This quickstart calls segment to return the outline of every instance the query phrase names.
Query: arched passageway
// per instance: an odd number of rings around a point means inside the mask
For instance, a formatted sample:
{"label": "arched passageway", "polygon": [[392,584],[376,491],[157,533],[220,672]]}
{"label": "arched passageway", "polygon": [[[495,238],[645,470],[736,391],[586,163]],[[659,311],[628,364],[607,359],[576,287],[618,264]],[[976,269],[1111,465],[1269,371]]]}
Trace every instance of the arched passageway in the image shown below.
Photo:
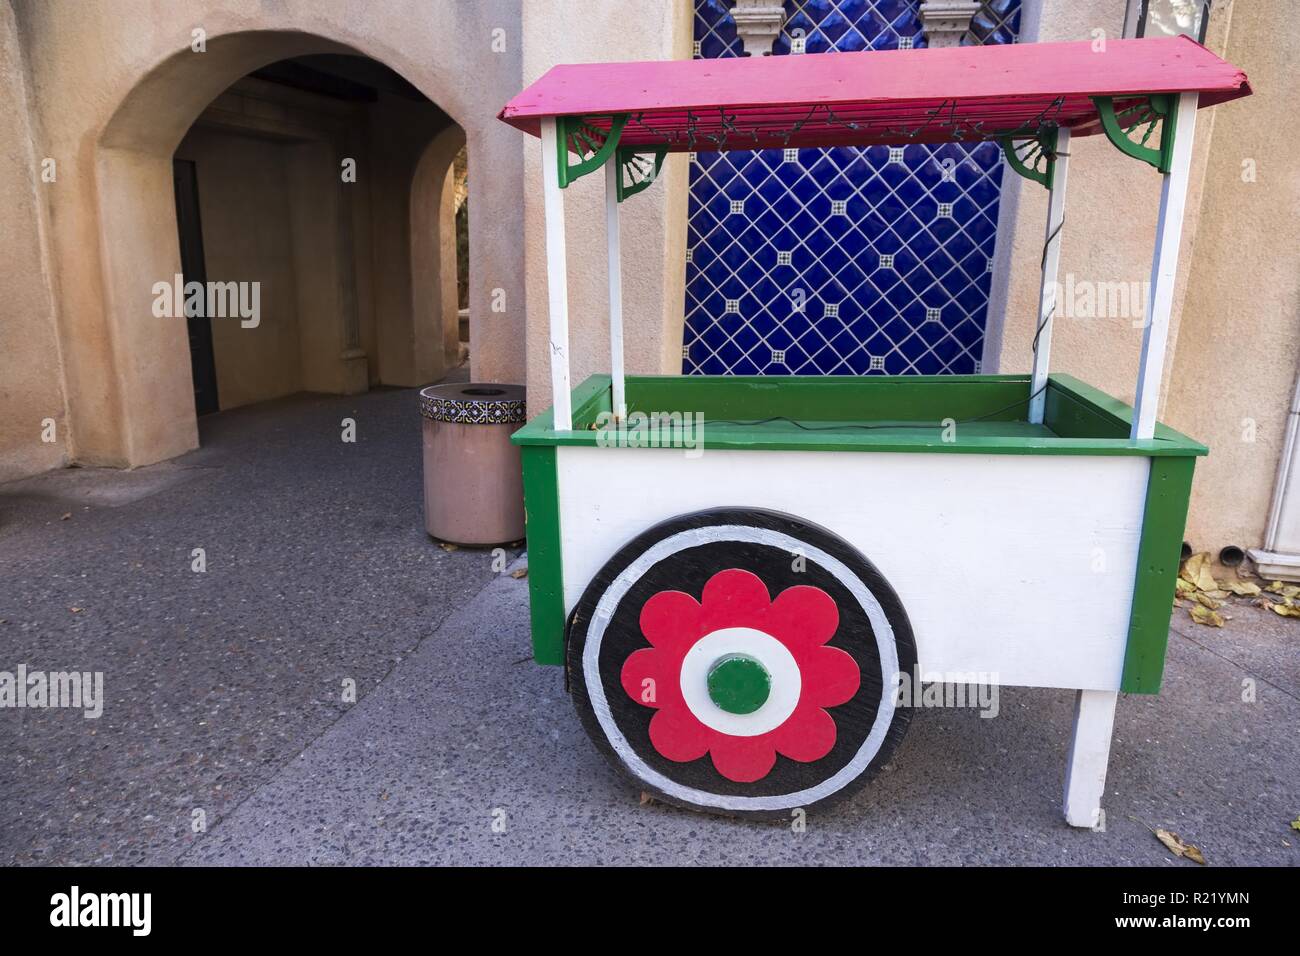
{"label": "arched passageway", "polygon": [[353,55],[317,54],[273,62],[236,81],[203,109],[175,150],[173,164],[181,273],[157,283],[154,316],[185,320],[196,408],[199,415],[303,391],[353,395],[377,384],[417,386],[439,378],[458,360],[455,217],[453,163],[466,138],[462,129],[441,109],[392,70],[374,60]]}
{"label": "arched passageway", "polygon": [[[106,69],[116,102],[78,160],[84,190],[72,194],[53,224],[54,252],[60,273],[61,327],[73,460],[93,464],[140,466],[172,457],[198,446],[196,398],[223,409],[299,390],[352,394],[378,384],[412,386],[435,380],[464,355],[457,333],[457,276],[453,163],[458,153],[497,155],[505,138],[493,117],[505,90],[517,87],[518,59],[461,49],[438,33],[399,48],[296,5],[281,18],[303,20],[303,29],[233,29],[215,14],[202,51],[183,47]],[[467,278],[476,375],[521,377],[522,308],[481,323],[489,302],[522,303],[522,248],[507,240],[523,231],[517,184],[523,165],[512,140],[508,157],[481,169],[470,189],[480,210]],[[206,282],[225,283],[213,292],[235,303],[237,318],[215,301],[209,331],[191,328],[174,277],[183,274],[175,176],[178,161],[197,224],[187,227],[204,242],[189,258]],[[194,375],[190,342],[211,353]],[[257,281],[259,321],[237,314],[253,308],[253,285]],[[196,380],[216,396],[195,395]],[[499,69],[484,76],[480,59]]]}

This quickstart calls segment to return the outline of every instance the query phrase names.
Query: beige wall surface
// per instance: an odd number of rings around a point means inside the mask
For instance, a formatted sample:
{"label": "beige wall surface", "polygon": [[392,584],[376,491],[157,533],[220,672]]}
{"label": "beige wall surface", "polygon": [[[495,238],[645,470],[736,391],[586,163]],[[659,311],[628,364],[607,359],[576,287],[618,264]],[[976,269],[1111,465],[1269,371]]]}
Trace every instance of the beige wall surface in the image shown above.
{"label": "beige wall surface", "polygon": [[300,391],[299,324],[287,182],[288,144],[197,127],[181,144],[176,157],[195,161],[208,282],[259,282],[259,315],[256,327],[244,327],[238,317],[210,319],[220,408],[227,409]]}
{"label": "beige wall surface", "polygon": [[[1119,152],[1102,134],[1071,139],[1058,277],[1065,289],[1076,288],[1074,316],[1058,308],[1051,345],[1051,371],[1069,373],[1131,404],[1135,395],[1143,322],[1142,309],[1131,307],[1120,314],[1088,315],[1082,290],[1142,286],[1149,281],[1162,176],[1154,169]],[[983,370],[990,372],[1024,372],[1032,367],[1032,342],[1038,318],[1041,259],[1045,237],[1048,191],[1005,168]],[[1021,33],[1026,42],[1089,40],[1099,42],[1098,69],[1105,70],[1104,41],[1122,37],[1126,0],[1044,0],[1026,3]],[[1187,257],[1194,237],[1207,143],[1208,116],[1202,111],[1198,124],[1178,283],[1169,338],[1170,359],[1177,342],[1179,308],[1186,285]]]}
{"label": "beige wall surface", "polygon": [[[0,2],[0,482],[65,464],[69,456],[68,427],[55,325],[54,300],[43,255],[45,230],[43,189],[55,188],[60,170],[54,166],[55,183],[42,183],[42,154],[35,151],[27,108],[28,90],[12,12],[8,5]],[[53,430],[42,424],[52,418]],[[43,433],[55,441],[43,441]]]}
{"label": "beige wall surface", "polygon": [[[380,90],[374,103],[340,101],[253,78],[241,80],[206,109],[178,149],[177,156],[197,162],[209,281],[259,281],[263,318],[256,328],[219,320],[212,326],[222,409],[301,391],[351,394],[372,384],[424,385],[445,375],[444,334],[456,334],[454,226],[445,179],[465,135],[434,104]],[[355,180],[340,181],[343,162],[354,163]],[[452,283],[450,299],[445,295],[444,278]]]}
{"label": "beige wall surface", "polygon": [[[520,7],[514,0],[399,0],[366,6],[362,16],[353,0],[229,0],[220,4],[137,0],[6,0],[5,58],[6,93],[25,75],[30,121],[26,132],[19,116],[10,161],[25,154],[56,158],[59,181],[43,193],[50,234],[41,235],[38,216],[7,218],[28,256],[45,254],[59,307],[34,307],[40,321],[58,323],[72,432],[71,457],[84,463],[140,465],[178,454],[197,444],[184,325],[159,325],[151,315],[153,284],[180,271],[174,209],[171,203],[171,154],[197,116],[224,89],[245,74],[277,60],[315,53],[355,53],[375,58],[406,78],[466,129],[471,160],[485,156],[471,180],[471,329],[476,377],[518,381],[524,374],[521,154],[517,133],[494,119],[501,105],[520,88]],[[34,335],[30,366],[57,364],[57,350]],[[17,176],[0,193],[21,212],[21,196],[32,176]],[[18,467],[30,473],[54,461],[49,451],[27,456]],[[502,289],[507,311],[483,320],[495,288]],[[13,50],[14,36],[25,60],[19,64]]]}
{"label": "beige wall surface", "polygon": [[[685,154],[668,156],[658,183],[621,205],[622,273],[624,292],[625,363],[628,373],[680,372],[684,299],[687,171]],[[688,59],[691,54],[692,1],[686,0],[647,4],[630,0],[607,0],[598,4],[575,4],[565,0],[530,0],[524,7],[524,86],[558,63],[650,59]],[[564,190],[569,287],[571,377],[575,386],[591,374],[610,370],[603,171],[591,173]],[[514,134],[523,141],[525,232],[528,322],[528,400],[530,416],[550,406],[550,386],[544,217],[542,199],[539,139]],[[478,214],[472,204],[472,222]]]}
{"label": "beige wall surface", "polygon": [[[412,275],[411,198],[416,172],[442,126],[424,105],[384,95],[370,112],[369,153],[372,213],[372,268],[374,275],[374,313],[378,380],[390,385],[423,386],[440,377],[444,370],[442,350],[427,350],[423,346],[436,340],[441,346],[441,335],[427,329],[419,336],[412,323],[415,282],[429,279]],[[440,188],[455,151],[439,150]],[[423,190],[421,194],[434,204],[441,202],[441,190]],[[440,269],[438,262],[429,263],[426,249],[419,247],[425,265]],[[452,135],[457,143],[464,141],[459,132]],[[454,324],[454,313],[447,319]]]}
{"label": "beige wall surface", "polygon": [[[1160,419],[1208,444],[1212,454],[1198,463],[1186,537],[1195,548],[1216,554],[1225,545],[1261,546],[1298,358],[1297,282],[1300,277],[1300,168],[1294,159],[1296,137],[1288,133],[1290,109],[1300,91],[1300,35],[1290,28],[1295,6],[1288,0],[1227,0],[1213,4],[1205,45],[1248,73],[1255,95],[1198,112],[1191,177],[1162,389]],[[1072,140],[1059,278],[1062,284],[1102,291],[1114,284],[1148,283],[1160,189],[1158,172],[1119,153],[1102,135]],[[1047,197],[1044,189],[1009,174],[1005,175],[984,370],[1024,372],[1031,364]],[[1142,332],[1141,313],[1072,318],[1057,310],[1051,354],[1051,370],[1070,373],[1130,403],[1134,398]],[[1027,0],[1022,34],[1028,42],[1121,36],[1125,0]],[[1248,159],[1257,173],[1255,182],[1242,181]]]}
{"label": "beige wall surface", "polygon": [[1296,160],[1295,104],[1300,101],[1300,31],[1296,30],[1296,6],[1289,0],[1239,0],[1232,4],[1223,55],[1249,74],[1254,95],[1215,110],[1199,227],[1195,240],[1165,421],[1205,442],[1212,453],[1197,465],[1187,537],[1197,550],[1262,546],[1282,441],[1300,357],[1300,163]]}

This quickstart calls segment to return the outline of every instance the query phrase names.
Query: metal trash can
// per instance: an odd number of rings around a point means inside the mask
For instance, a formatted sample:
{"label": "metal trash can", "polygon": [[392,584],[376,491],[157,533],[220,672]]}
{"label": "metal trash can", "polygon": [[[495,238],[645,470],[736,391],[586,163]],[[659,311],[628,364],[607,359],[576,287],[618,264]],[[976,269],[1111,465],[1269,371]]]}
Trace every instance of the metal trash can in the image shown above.
{"label": "metal trash can", "polygon": [[438,540],[467,545],[492,545],[524,539],[525,529],[520,449],[510,443],[510,436],[526,419],[525,388],[517,385],[484,383],[460,383],[428,386],[420,391],[420,408],[423,419],[424,506],[426,531]]}

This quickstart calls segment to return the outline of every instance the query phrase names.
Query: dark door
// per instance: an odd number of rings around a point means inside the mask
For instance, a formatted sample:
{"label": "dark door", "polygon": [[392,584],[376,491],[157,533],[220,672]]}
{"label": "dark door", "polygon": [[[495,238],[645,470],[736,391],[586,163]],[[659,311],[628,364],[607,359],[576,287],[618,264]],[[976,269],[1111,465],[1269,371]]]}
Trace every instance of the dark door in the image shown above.
{"label": "dark door", "polygon": [[[207,285],[195,162],[174,159],[174,185],[182,274],[184,283],[195,282]],[[202,416],[219,410],[210,317],[200,309],[201,314],[187,317],[187,323],[193,379],[196,415]]]}

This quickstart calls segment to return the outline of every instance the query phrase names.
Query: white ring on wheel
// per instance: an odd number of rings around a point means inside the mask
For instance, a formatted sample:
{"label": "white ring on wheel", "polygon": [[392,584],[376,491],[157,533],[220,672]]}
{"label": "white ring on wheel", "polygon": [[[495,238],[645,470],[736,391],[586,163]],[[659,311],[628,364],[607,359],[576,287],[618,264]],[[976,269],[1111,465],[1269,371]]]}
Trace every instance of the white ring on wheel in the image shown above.
{"label": "white ring on wheel", "polygon": [[[789,649],[775,637],[757,629],[745,627],[718,629],[699,639],[683,658],[680,671],[680,687],[687,707],[698,720],[714,730],[734,736],[756,736],[776,729],[792,714],[799,702],[802,680],[798,664]],[[753,712],[746,714],[731,713],[718,706],[711,698],[708,687],[709,672],[720,658],[734,654],[752,658],[766,670],[772,683],[768,699]]]}
{"label": "white ring on wheel", "polygon": [[[694,805],[733,811],[774,811],[809,805],[836,793],[864,772],[883,744],[895,713],[894,690],[899,667],[893,631],[881,605],[867,587],[845,564],[819,548],[778,531],[741,525],[719,525],[683,530],[657,543],[635,558],[611,583],[599,600],[589,625],[583,653],[583,675],[592,710],[613,751],[635,777],[659,789],[665,795]],[[599,657],[603,636],[622,597],[656,564],[679,551],[719,541],[763,544],[802,555],[823,567],[850,591],[870,620],[877,645],[882,674],[881,694],[876,717],[868,735],[850,761],[831,777],[803,790],[787,794],[752,796],[718,794],[682,785],[649,766],[631,746],[614,720],[600,677]]]}

